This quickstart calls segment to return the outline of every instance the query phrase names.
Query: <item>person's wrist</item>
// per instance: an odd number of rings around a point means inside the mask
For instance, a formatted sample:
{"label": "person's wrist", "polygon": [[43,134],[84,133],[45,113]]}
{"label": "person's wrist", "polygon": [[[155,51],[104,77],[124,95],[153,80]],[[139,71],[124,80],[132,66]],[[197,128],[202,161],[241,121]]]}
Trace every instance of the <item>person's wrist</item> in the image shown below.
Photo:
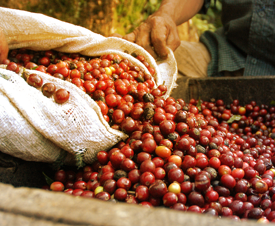
{"label": "person's wrist", "polygon": [[165,2],[167,3],[160,6],[160,7],[154,14],[157,16],[165,18],[165,20],[173,21],[175,24],[177,19],[176,16],[175,11],[177,7],[175,7],[175,4],[171,2]]}
{"label": "person's wrist", "polygon": [[174,21],[172,15],[171,15],[168,13],[164,11],[160,10],[151,15],[154,16],[165,18],[166,22],[168,19],[170,21]]}

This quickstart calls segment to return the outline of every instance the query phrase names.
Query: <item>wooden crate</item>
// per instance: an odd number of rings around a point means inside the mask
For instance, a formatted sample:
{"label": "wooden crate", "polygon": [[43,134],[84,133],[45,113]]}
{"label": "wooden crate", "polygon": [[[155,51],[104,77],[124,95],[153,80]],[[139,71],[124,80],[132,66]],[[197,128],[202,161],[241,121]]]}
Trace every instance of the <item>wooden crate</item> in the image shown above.
{"label": "wooden crate", "polygon": [[[61,192],[56,192],[46,191],[38,188],[47,183],[44,179],[43,172],[49,175],[54,172],[51,165],[42,163],[28,162],[2,154],[0,154],[0,161],[2,165],[0,168],[0,218],[1,226],[15,225],[46,226],[82,225],[123,226],[134,225],[153,226],[178,226],[182,225],[203,226],[228,226],[255,226],[259,224],[252,220],[240,221],[235,221],[225,218],[219,218],[206,215],[187,212],[183,212],[162,207],[146,208],[139,205],[111,202],[72,196]],[[229,104],[233,99],[239,99],[242,105],[254,100],[259,104],[268,104],[274,99],[275,93],[275,81],[272,76],[265,76],[263,77],[221,78],[190,79],[182,78],[177,81],[178,87],[172,91],[172,96],[176,98],[182,98],[187,102],[192,98],[209,101],[211,98],[222,99]]]}
{"label": "wooden crate", "polygon": [[217,77],[209,78],[211,77],[203,78],[192,78],[180,77],[177,81],[178,86],[172,92],[171,96],[177,99],[182,98],[188,103],[192,97],[197,100],[200,99],[205,101],[209,101],[213,98],[217,100],[220,99],[224,100],[225,104],[230,104],[234,99],[238,99],[241,105],[247,104],[254,100],[258,105],[263,104],[269,104],[275,100],[275,81],[274,76],[249,76],[245,77]]}

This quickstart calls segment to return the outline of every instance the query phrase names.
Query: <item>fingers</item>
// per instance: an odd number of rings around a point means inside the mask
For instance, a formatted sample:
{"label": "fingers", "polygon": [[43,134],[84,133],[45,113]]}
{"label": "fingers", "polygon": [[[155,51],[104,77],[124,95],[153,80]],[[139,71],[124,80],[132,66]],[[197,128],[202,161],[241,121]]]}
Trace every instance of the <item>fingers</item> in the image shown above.
{"label": "fingers", "polygon": [[170,34],[167,39],[167,47],[168,47],[173,51],[174,51],[180,46],[181,42],[177,29],[173,29],[170,33]]}
{"label": "fingers", "polygon": [[166,42],[167,40],[167,31],[160,32],[155,30],[152,30],[151,35],[152,42],[154,47],[154,49],[157,55],[162,59],[166,59],[168,55],[168,51]]}
{"label": "fingers", "polygon": [[122,38],[123,36],[117,33],[114,33],[109,36],[110,37],[115,37]]}
{"label": "fingers", "polygon": [[1,50],[0,51],[0,65],[6,58],[7,60],[8,55],[8,51],[5,51],[5,52]]}
{"label": "fingers", "polygon": [[153,46],[151,38],[151,30],[153,29],[150,23],[143,23],[133,32],[136,33],[136,44],[140,45],[141,46],[155,58],[157,58],[157,55],[153,48],[152,48]]}
{"label": "fingers", "polygon": [[168,47],[174,51],[180,44],[180,39],[178,33],[177,28],[174,22],[170,18],[166,18],[157,16],[149,16],[147,20],[134,30],[133,32],[122,37],[130,42],[134,42],[142,47],[156,59],[159,58],[166,59],[169,53]]}
{"label": "fingers", "polygon": [[133,32],[126,35],[123,38],[131,42],[133,42],[139,45],[145,49],[150,54],[155,58],[157,57],[157,55],[152,47],[150,37],[150,30],[149,26],[145,23],[143,23],[138,27],[133,31]]}
{"label": "fingers", "polygon": [[9,47],[8,49],[8,44],[6,40],[5,36],[1,28],[0,29],[0,63],[4,62],[2,61],[6,59],[7,59],[8,55]]}
{"label": "fingers", "polygon": [[177,27],[175,23],[167,18],[166,20],[160,19],[156,20],[156,24],[163,29],[152,29],[151,34],[152,43],[154,44],[154,48],[156,52],[161,59],[166,59],[169,53],[168,47],[173,51],[177,50],[176,49],[180,44],[180,39],[178,33]]}
{"label": "fingers", "polygon": [[134,44],[136,40],[136,36],[134,32],[128,34],[124,36],[123,35],[123,39],[127,40],[131,42],[134,42]]}

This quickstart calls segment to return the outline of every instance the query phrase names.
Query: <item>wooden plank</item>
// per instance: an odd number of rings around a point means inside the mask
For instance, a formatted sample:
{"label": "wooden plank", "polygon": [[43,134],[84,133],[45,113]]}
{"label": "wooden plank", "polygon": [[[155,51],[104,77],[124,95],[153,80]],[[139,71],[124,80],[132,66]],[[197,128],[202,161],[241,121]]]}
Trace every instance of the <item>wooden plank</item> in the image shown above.
{"label": "wooden plank", "polygon": [[75,225],[128,226],[178,226],[182,225],[203,226],[249,226],[257,226],[256,221],[235,221],[224,218],[219,218],[206,215],[179,211],[166,208],[148,208],[133,204],[119,203],[113,203],[106,201],[102,201],[94,198],[92,199],[72,196],[61,192],[54,192],[24,187],[16,188],[10,185],[0,183],[0,223],[5,218],[11,222],[15,222],[16,218],[28,218],[33,219],[31,226],[38,225],[40,226],[43,221],[47,223],[51,222],[57,226],[61,224],[66,225]]}

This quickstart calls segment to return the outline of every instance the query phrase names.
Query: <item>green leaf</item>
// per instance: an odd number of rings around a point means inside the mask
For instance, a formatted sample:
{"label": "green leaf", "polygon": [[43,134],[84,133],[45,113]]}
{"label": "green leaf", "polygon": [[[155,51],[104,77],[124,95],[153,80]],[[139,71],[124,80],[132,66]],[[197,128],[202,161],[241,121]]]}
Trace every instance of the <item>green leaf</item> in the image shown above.
{"label": "green leaf", "polygon": [[196,106],[197,107],[200,112],[201,110],[201,106],[202,102],[200,98],[199,98],[198,102]]}
{"label": "green leaf", "polygon": [[55,181],[52,179],[43,172],[41,173],[44,175],[46,182],[49,186]]}
{"label": "green leaf", "polygon": [[234,115],[226,122],[228,123],[232,123],[232,122],[241,120],[242,116],[240,115]]}
{"label": "green leaf", "polygon": [[270,103],[270,105],[274,106],[275,104],[275,100],[272,100]]}
{"label": "green leaf", "polygon": [[78,169],[84,167],[85,165],[84,161],[83,160],[84,152],[87,150],[85,149],[81,149],[76,153],[75,157],[76,163],[76,165]]}

